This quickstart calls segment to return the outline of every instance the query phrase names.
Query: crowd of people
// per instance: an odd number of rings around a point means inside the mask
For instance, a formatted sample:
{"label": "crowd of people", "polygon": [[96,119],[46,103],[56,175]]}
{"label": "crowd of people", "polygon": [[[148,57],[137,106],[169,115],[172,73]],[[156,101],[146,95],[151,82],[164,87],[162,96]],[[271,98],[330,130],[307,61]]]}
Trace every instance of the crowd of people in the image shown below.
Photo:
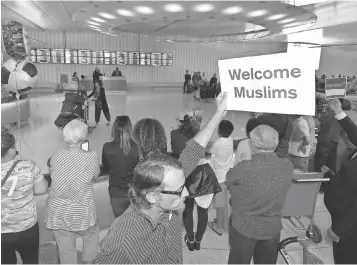
{"label": "crowd of people", "polygon": [[[113,123],[112,132],[113,140],[104,144],[102,154],[102,171],[109,175],[109,189],[110,203],[116,218],[104,238],[99,243],[99,237],[93,183],[100,173],[100,157],[92,150],[86,151],[80,148],[87,137],[88,127],[82,120],[74,120],[68,123],[63,130],[63,139],[68,147],[55,151],[50,160],[51,185],[48,191],[45,218],[46,227],[53,231],[57,245],[61,264],[77,264],[76,236],[83,237],[82,261],[86,263],[109,264],[182,264],[182,223],[187,231],[184,240],[189,251],[198,251],[207,226],[220,236],[228,230],[230,250],[228,264],[249,264],[253,257],[254,263],[276,264],[282,224],[281,215],[286,195],[295,171],[307,172],[314,156],[315,126],[313,117],[265,114],[250,119],[246,125],[246,137],[235,142],[231,136],[235,128],[231,121],[225,120],[227,95],[220,93],[216,99],[216,112],[202,129],[199,120],[188,113],[179,117],[179,127],[171,132],[171,145],[172,153],[168,153],[166,133],[160,121],[148,118],[138,121],[133,128],[129,116],[118,116]],[[19,252],[24,264],[38,264],[39,233],[34,195],[46,192],[48,184],[34,161],[17,159],[15,140],[11,133],[5,131],[1,133],[2,211],[2,263],[16,264],[15,251]],[[332,225],[328,231],[333,243],[335,262],[339,264],[357,263],[355,247],[357,243],[357,174],[357,158],[355,149],[339,169],[331,167],[330,181],[325,188],[325,203],[331,215]],[[340,125],[349,140],[357,146],[357,125],[344,113],[340,100],[330,100],[330,121]],[[196,203],[198,211],[197,230],[193,226],[193,208]],[[208,221],[208,209],[212,205],[216,210],[216,219]],[[210,142],[215,130],[218,134],[218,140]],[[231,206],[231,217],[227,215]]]}
{"label": "crowd of people", "polygon": [[191,93],[195,91],[194,96],[195,100],[200,100],[200,91],[201,87],[208,86],[214,88],[215,92],[216,93],[213,94],[218,95],[217,91],[218,81],[216,73],[214,73],[212,77],[211,77],[209,82],[206,75],[204,71],[201,76],[201,71],[195,72],[193,72],[192,77],[188,70],[186,70],[185,77],[185,79],[183,87],[183,93]]}

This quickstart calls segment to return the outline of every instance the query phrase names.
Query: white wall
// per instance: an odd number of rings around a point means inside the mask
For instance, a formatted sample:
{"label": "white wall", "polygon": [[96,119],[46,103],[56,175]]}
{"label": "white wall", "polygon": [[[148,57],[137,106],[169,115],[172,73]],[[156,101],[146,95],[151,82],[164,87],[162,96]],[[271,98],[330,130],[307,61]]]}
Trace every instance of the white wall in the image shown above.
{"label": "white wall", "polygon": [[357,75],[357,50],[346,50],[339,48],[322,48],[321,55],[319,72],[319,76],[325,74],[329,76],[341,74],[343,76],[348,76]]}
{"label": "white wall", "polygon": [[[128,82],[142,83],[159,82],[182,82],[185,70],[206,72],[209,77],[214,73],[218,73],[218,60],[244,56],[284,52],[287,47],[283,44],[273,43],[269,44],[233,43],[175,43],[159,42],[152,40],[141,40],[139,45],[138,34],[125,34],[122,36],[115,37],[94,32],[47,32],[43,33],[37,32],[29,32],[30,37],[45,42],[45,44],[32,41],[32,47],[39,48],[64,48],[102,50],[144,51],[151,52],[173,52],[173,66],[152,67],[150,66],[120,66],[121,70],[126,77]],[[66,73],[70,75],[76,71],[80,75],[92,75],[95,65],[53,64],[36,64],[40,73],[38,86],[52,86],[56,83],[57,73]],[[100,65],[101,73],[111,74],[115,67],[112,65]]]}

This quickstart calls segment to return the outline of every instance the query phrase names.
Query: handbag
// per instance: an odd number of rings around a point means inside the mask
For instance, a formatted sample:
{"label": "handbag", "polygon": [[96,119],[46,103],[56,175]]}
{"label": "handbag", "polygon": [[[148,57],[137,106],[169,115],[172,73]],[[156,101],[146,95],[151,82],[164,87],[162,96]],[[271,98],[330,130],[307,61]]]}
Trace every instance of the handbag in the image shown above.
{"label": "handbag", "polygon": [[4,178],[1,183],[1,187],[3,187],[9,177],[13,171],[14,169],[21,160],[18,160],[14,162],[14,163],[7,172]]}

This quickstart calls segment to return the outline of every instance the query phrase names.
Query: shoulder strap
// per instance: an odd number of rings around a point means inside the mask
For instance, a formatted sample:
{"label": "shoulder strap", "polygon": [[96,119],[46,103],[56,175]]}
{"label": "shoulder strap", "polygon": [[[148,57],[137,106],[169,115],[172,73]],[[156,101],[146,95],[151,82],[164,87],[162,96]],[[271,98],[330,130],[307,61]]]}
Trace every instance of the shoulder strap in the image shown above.
{"label": "shoulder strap", "polygon": [[139,143],[137,143],[137,145],[139,156],[139,161],[145,160],[144,159],[141,147]]}
{"label": "shoulder strap", "polygon": [[4,178],[1,183],[1,187],[3,187],[9,177],[13,171],[16,166],[21,160],[17,160],[17,162],[16,160],[7,172]]}

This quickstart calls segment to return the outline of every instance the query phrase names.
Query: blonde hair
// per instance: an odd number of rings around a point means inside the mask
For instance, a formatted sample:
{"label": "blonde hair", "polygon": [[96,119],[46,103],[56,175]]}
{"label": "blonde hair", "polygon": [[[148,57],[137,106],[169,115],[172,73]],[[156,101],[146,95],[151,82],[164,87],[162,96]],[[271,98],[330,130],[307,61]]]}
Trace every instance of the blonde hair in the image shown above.
{"label": "blonde hair", "polygon": [[76,145],[83,142],[87,137],[88,132],[88,128],[86,124],[83,122],[79,120],[75,119],[70,122],[64,127],[63,132],[63,137],[65,142],[70,145]]}
{"label": "blonde hair", "polygon": [[276,149],[278,145],[279,141],[279,135],[277,131],[273,128],[271,126],[265,125],[259,125],[250,132],[250,137],[252,145],[254,149],[254,151],[269,152],[274,152]]}
{"label": "blonde hair", "polygon": [[131,148],[131,143],[132,139],[134,142],[134,138],[132,132],[132,125],[129,117],[125,115],[121,116],[117,116],[113,125],[112,130],[112,136],[115,142],[119,142],[125,156],[128,156],[129,153]]}

